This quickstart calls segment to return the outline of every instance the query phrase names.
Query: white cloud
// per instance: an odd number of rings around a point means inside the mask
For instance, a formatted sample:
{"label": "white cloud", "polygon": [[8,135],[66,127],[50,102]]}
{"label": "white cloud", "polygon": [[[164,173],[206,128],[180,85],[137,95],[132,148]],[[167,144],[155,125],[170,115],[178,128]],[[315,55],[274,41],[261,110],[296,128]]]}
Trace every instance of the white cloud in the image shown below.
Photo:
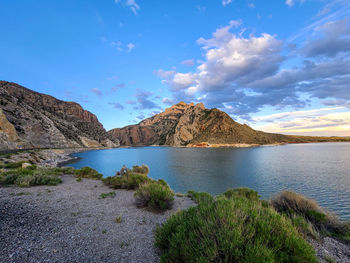
{"label": "white cloud", "polygon": [[136,46],[132,43],[128,43],[130,44],[127,44],[127,52],[128,52],[132,51],[135,47]]}
{"label": "white cloud", "polygon": [[173,78],[173,83],[179,87],[181,87],[185,88],[191,85],[195,80],[197,76],[195,74],[189,73],[176,73]]}
{"label": "white cloud", "polygon": [[294,5],[294,1],[292,0],[286,0],[285,4],[289,6],[290,7],[292,7]]}
{"label": "white cloud", "polygon": [[[139,10],[140,10],[140,7],[135,0],[126,0],[125,3],[126,6],[130,8],[130,10],[135,14],[133,15],[137,15]],[[123,1],[119,0],[115,0],[115,3],[119,4],[120,3]]]}
{"label": "white cloud", "polygon": [[198,10],[197,11],[201,13],[206,11],[206,7],[204,6],[203,6],[198,5],[194,7]]}
{"label": "white cloud", "polygon": [[130,52],[135,48],[135,44],[131,43],[129,43],[125,45],[120,41],[111,41],[109,44],[117,50],[121,52],[125,51],[126,52]]}
{"label": "white cloud", "polygon": [[229,25],[219,28],[213,33],[213,37],[209,39],[201,38],[197,41],[205,52],[205,61],[200,63],[195,72],[181,73],[173,70],[169,71],[159,70],[155,73],[163,79],[162,82],[168,85],[178,99],[184,99],[184,97],[193,97],[197,94],[200,97],[206,98],[206,102],[214,106],[218,106],[215,101],[222,103],[238,99],[235,97],[241,95],[241,88],[237,85],[243,85],[257,79],[272,75],[276,73],[283,58],[280,54],[282,47],[282,43],[273,36],[268,34],[262,34],[260,37],[250,36],[246,38],[242,36],[241,32],[237,34],[231,33],[230,30],[238,27],[242,24],[242,20],[231,20]]}
{"label": "white cloud", "polygon": [[248,3],[248,7],[251,8],[255,8],[255,4],[253,3]]}
{"label": "white cloud", "polygon": [[232,3],[233,0],[222,0],[222,5],[225,6],[231,3]]}
{"label": "white cloud", "polygon": [[194,66],[195,64],[194,60],[192,59],[188,59],[190,60],[185,60],[180,63],[187,66]]}
{"label": "white cloud", "polygon": [[310,36],[313,32],[317,28],[323,25],[328,22],[333,21],[335,21],[344,18],[349,18],[350,1],[346,0],[347,1],[340,0],[342,1],[338,1],[334,0],[331,6],[328,6],[329,10],[325,12],[321,10],[322,12],[316,15],[317,20],[316,20],[310,24],[303,28],[298,31],[289,38],[288,41],[289,42],[295,41],[300,39],[304,39]]}
{"label": "white cloud", "polygon": [[138,14],[138,12],[140,9],[139,5],[137,4],[135,0],[127,0],[126,3],[127,6],[129,6],[133,13],[136,15]]}
{"label": "white cloud", "polygon": [[[213,34],[211,38],[201,38],[196,41],[202,48],[204,58],[193,71],[185,72],[179,72],[175,69],[169,71],[159,70],[154,72],[162,79],[162,83],[167,85],[175,101],[188,101],[199,100],[207,106],[222,109],[233,117],[238,117],[246,121],[252,120],[250,114],[258,112],[264,107],[268,106],[280,110],[288,106],[293,109],[301,108],[314,102],[333,107],[343,106],[350,109],[350,95],[349,91],[350,73],[350,55],[348,41],[348,36],[350,28],[346,20],[322,24],[314,28],[319,34],[306,41],[299,47],[295,47],[292,51],[288,50],[282,55],[284,45],[276,36],[265,33],[258,36],[247,35],[239,26],[243,23],[239,20],[233,20],[226,26],[218,28]],[[292,68],[282,68],[282,62],[288,61],[290,54],[299,54],[301,62]],[[313,41],[317,41],[317,45],[311,45],[312,49],[308,48]],[[279,118],[284,116],[273,116]]]}

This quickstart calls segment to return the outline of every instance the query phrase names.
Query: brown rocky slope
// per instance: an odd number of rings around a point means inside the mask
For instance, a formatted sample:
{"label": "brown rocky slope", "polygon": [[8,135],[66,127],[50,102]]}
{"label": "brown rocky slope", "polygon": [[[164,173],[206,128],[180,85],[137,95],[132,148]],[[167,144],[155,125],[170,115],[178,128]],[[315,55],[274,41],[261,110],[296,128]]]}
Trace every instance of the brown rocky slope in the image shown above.
{"label": "brown rocky slope", "polygon": [[61,101],[51,96],[35,92],[12,82],[0,81],[0,150],[23,148],[59,148],[82,147],[114,147],[119,145],[119,141],[108,134],[100,123],[95,115],[85,110],[78,103]]}
{"label": "brown rocky slope", "polygon": [[202,103],[196,104],[188,104],[180,102],[161,113],[142,121],[138,124],[114,129],[108,132],[116,139],[120,140],[120,144],[126,146],[168,145],[171,146],[194,146],[199,145],[203,146],[218,145],[257,144],[256,145],[282,143],[294,143],[320,141],[350,140],[345,138],[338,138],[295,136],[291,136],[279,134],[267,133],[260,131],[256,131],[247,125],[243,125],[236,122],[227,114],[217,109],[206,109]]}

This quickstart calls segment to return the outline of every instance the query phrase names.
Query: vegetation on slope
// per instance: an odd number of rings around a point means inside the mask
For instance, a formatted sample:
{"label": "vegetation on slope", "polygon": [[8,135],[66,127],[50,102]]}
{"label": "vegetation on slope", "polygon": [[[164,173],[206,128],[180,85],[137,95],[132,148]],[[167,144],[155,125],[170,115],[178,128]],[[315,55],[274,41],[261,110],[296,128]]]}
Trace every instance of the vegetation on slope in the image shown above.
{"label": "vegetation on slope", "polygon": [[45,168],[39,167],[39,168],[34,165],[24,168],[18,168],[9,170],[1,173],[0,176],[0,185],[9,185],[14,184],[21,187],[26,187],[40,185],[56,185],[62,182],[60,175],[65,174],[72,173],[71,169],[61,168]]}
{"label": "vegetation on slope", "polygon": [[257,198],[253,191],[245,189],[230,191],[216,198],[210,198],[207,194],[190,192],[191,196],[199,202],[197,206],[177,213],[169,218],[167,222],[156,230],[155,245],[162,251],[161,262],[288,262],[317,262],[314,251],[292,224],[288,217],[283,216]]}

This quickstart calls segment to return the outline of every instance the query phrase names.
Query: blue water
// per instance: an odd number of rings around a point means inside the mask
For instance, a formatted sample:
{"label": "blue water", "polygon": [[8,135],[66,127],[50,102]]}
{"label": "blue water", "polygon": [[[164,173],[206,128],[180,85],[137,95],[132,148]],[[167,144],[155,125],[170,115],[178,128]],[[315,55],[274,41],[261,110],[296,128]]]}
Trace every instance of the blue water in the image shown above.
{"label": "blue water", "polygon": [[313,144],[293,144],[273,147],[237,148],[182,148],[160,147],[121,148],[106,150],[96,150],[73,154],[82,159],[75,163],[68,165],[77,168],[88,166],[93,167],[105,176],[113,176],[124,164],[129,167],[136,165],[147,164],[150,168],[149,176],[155,179],[163,178],[177,192],[186,192],[191,189],[199,191],[204,191],[214,194],[220,194],[229,188],[245,186],[256,190],[263,198],[267,198],[280,191],[286,189],[296,191],[316,200],[324,207],[336,213],[345,219],[350,219],[350,143],[317,143]]}

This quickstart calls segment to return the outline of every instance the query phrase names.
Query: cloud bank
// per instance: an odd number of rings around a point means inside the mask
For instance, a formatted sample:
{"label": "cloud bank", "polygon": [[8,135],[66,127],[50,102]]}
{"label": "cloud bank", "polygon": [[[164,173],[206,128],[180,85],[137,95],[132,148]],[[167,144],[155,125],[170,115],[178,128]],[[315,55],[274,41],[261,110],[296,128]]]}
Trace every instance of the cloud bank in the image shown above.
{"label": "cloud bank", "polygon": [[[290,43],[278,39],[276,35],[265,33],[257,36],[247,35],[241,27],[243,21],[237,20],[230,21],[228,25],[218,28],[209,39],[201,38],[196,41],[203,51],[203,62],[198,65],[194,71],[185,72],[169,71],[162,69],[155,71],[155,74],[161,78],[163,84],[167,85],[174,98],[167,98],[165,102],[182,100],[187,101],[202,101],[209,107],[214,107],[224,110],[232,116],[247,120],[251,119],[251,114],[258,112],[265,107],[273,107],[279,110],[288,107],[295,109],[307,106],[311,100],[317,100],[326,105],[350,107],[350,94],[349,90],[350,76],[350,27],[348,19],[327,21],[313,29],[309,37],[292,50],[286,48]],[[296,58],[299,62],[291,67],[287,67],[290,58]]]}

